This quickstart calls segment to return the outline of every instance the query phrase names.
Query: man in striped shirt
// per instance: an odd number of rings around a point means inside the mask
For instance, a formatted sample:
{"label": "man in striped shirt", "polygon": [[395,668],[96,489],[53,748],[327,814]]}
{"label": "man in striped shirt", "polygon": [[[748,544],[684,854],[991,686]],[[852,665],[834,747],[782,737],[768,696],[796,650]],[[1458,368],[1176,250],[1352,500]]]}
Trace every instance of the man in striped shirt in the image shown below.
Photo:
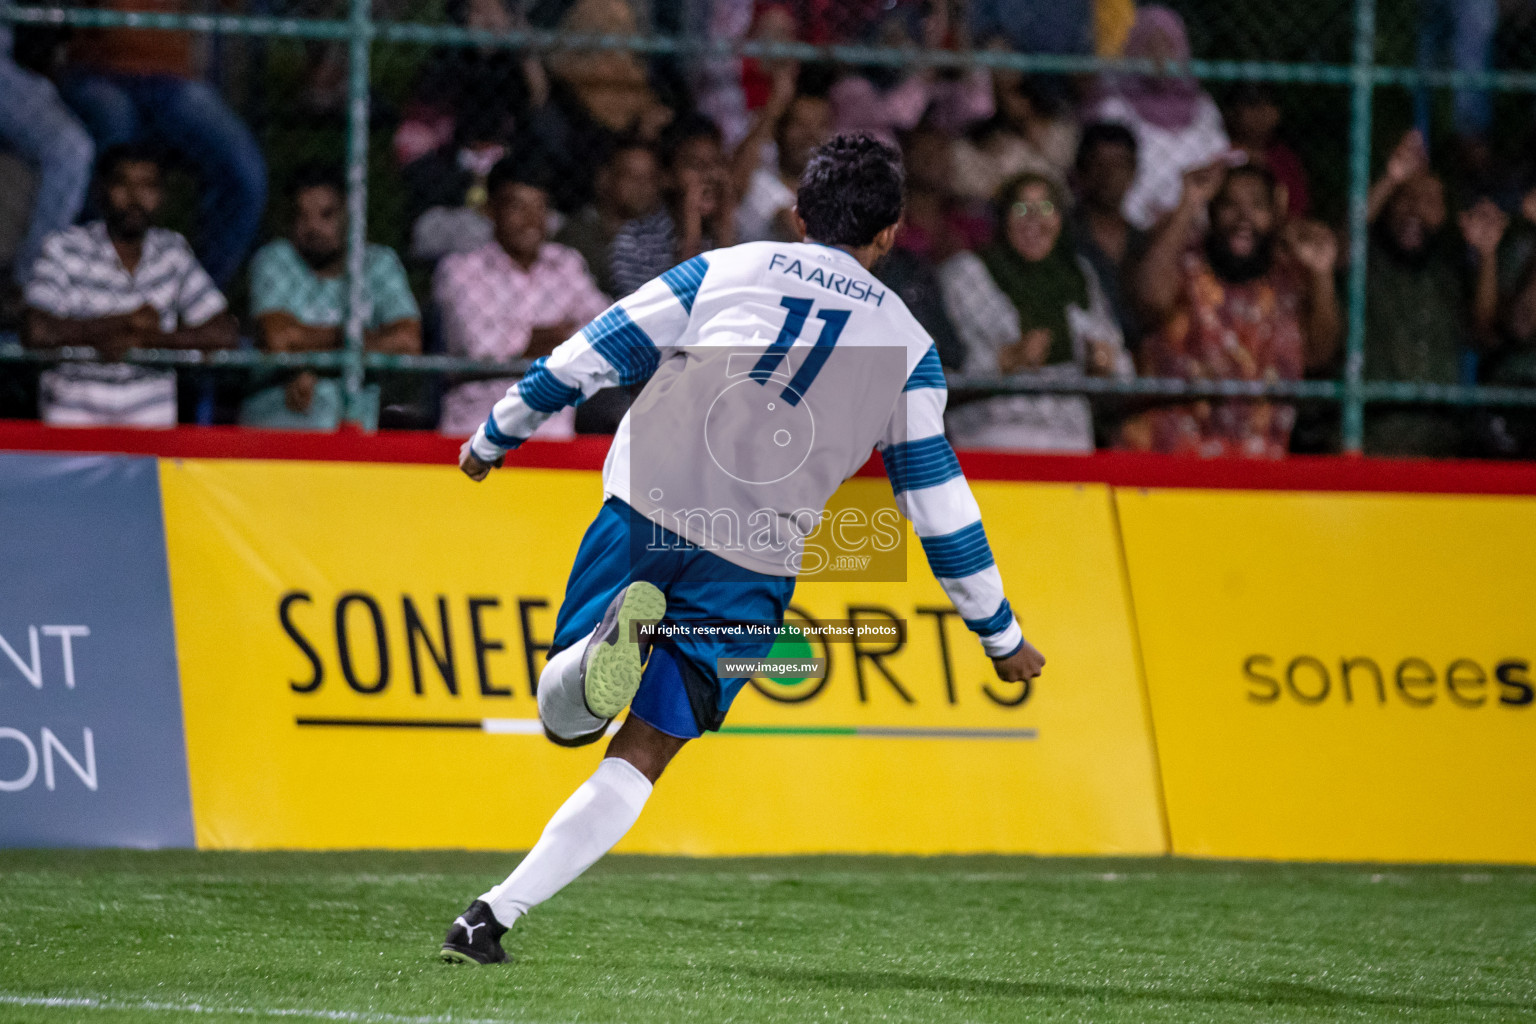
{"label": "man in striped shirt", "polygon": [[[598,770],[553,817],[538,842],[507,880],[474,901],[449,929],[442,954],[450,962],[491,963],[507,959],[498,940],[524,913],[571,882],[632,827],[665,766],[688,741],[720,727],[745,678],[721,678],[721,659],[766,656],[827,505],[836,489],[879,449],[900,510],[911,520],[935,575],[1005,681],[1035,678],[1045,659],[1025,640],[1010,608],[970,490],[943,432],[945,382],[931,337],[868,268],[893,245],[902,205],[903,174],[896,151],[864,135],[843,135],[817,149],[800,181],[797,210],[808,242],[751,243],[696,255],[619,302],[540,361],[500,401],[461,452],[461,469],[480,481],[551,414],[605,387],[649,381],[618,429],[603,472],[606,501],[577,553],[538,690],[540,717],[551,740],[568,746],[596,742],[619,712],[629,709]],[[651,645],[636,627],[661,620],[665,638]]]}
{"label": "man in striped shirt", "polygon": [[179,233],[152,226],[162,201],[161,172],[156,155],[141,147],[125,146],[108,149],[98,161],[98,187],[105,220],[56,232],[46,240],[25,292],[28,311],[24,340],[33,348],[93,347],[103,362],[62,364],[42,374],[39,401],[41,419],[53,425],[173,426],[176,421],[176,373],[120,361],[132,349],[209,349],[234,347],[238,341],[237,323],[226,310],[226,301]]}

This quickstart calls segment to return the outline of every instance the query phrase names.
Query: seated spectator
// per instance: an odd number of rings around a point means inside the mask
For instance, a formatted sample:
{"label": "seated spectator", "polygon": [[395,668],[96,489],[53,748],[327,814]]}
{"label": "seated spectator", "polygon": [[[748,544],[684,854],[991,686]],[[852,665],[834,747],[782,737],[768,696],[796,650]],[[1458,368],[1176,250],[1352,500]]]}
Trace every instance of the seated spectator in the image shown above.
{"label": "seated spectator", "polygon": [[1096,271],[1127,345],[1135,351],[1140,335],[1135,309],[1129,294],[1130,276],[1146,251],[1148,235],[1130,223],[1123,214],[1124,198],[1137,172],[1137,149],[1134,135],[1124,125],[1102,122],[1089,125],[1084,131],[1075,162],[1074,180],[1077,197],[1077,249]]}
{"label": "seated spectator", "polygon": [[612,244],[612,275],[616,297],[626,296],[674,265],[710,249],[736,244],[736,203],[718,129],[708,120],[695,116],[682,119],[671,128],[663,147],[663,190],[665,206],[652,215],[630,221],[619,230]]}
{"label": "seated spectator", "polygon": [[906,136],[904,148],[907,194],[896,245],[874,269],[880,279],[899,295],[936,344],[943,367],[958,371],[963,367],[965,353],[946,312],[937,272],[938,265],[963,248],[978,247],[991,240],[990,204],[984,217],[960,209],[950,191],[951,139],[927,125],[921,125]]}
{"label": "seated spectator", "polygon": [[[741,199],[737,212],[738,241],[800,241],[793,217],[799,180],[814,148],[831,138],[831,105],[826,98],[795,93],[792,80],[782,87],[759,114],[752,130],[737,150],[734,160],[735,187]],[[770,139],[774,144],[775,158],[771,166],[762,164],[761,153]]]}
{"label": "seated spectator", "polygon": [[584,207],[563,225],[554,241],[580,252],[600,289],[607,295],[615,292],[613,277],[613,242],[619,231],[626,223],[656,215],[662,208],[661,169],[655,149],[647,143],[631,140],[620,144],[598,170],[595,202]]}
{"label": "seated spectator", "polygon": [[[491,171],[488,187],[495,238],[472,252],[449,255],[438,265],[433,284],[434,299],[439,306],[446,345],[449,353],[488,361],[543,357],[604,310],[609,302],[590,276],[581,255],[571,248],[548,241],[549,194],[544,180],[507,157]],[[468,436],[485,420],[494,405],[518,377],[460,383],[445,396],[439,430],[447,435]],[[543,438],[570,437],[574,431],[574,409],[568,408],[545,422],[536,436]]]}
{"label": "seated spectator", "polygon": [[[1267,169],[1246,165],[1227,170],[1221,163],[1187,172],[1181,202],[1155,233],[1135,276],[1145,329],[1140,354],[1141,370],[1146,376],[1192,380],[1284,381],[1301,379],[1304,370],[1325,365],[1337,349],[1341,324],[1334,284],[1337,241],[1330,229],[1314,222],[1290,221],[1281,232],[1276,183]],[[1279,458],[1286,455],[1296,413],[1293,405],[1265,400],[1219,399],[1156,408],[1123,424],[1119,444],[1129,449],[1216,456]],[[1209,226],[1201,236],[1196,227],[1207,214]]]}
{"label": "seated spectator", "polygon": [[22,291],[30,278],[32,266],[46,237],[71,225],[84,202],[94,150],[89,136],[60,99],[51,81],[18,66],[12,58],[12,30],[9,24],[0,24],[0,148],[22,158],[34,172],[34,196],[27,226],[11,261],[11,284],[0,285],[0,324],[7,323],[20,312]]}
{"label": "seated spectator", "polygon": [[493,227],[487,215],[486,182],[491,169],[509,153],[511,124],[503,112],[494,109],[467,114],[458,120],[454,142],[425,155],[401,170],[406,190],[406,216],[411,226],[410,259],[433,265],[448,253],[473,251],[492,240]]}
{"label": "seated spectator", "polygon": [[[1140,157],[1136,178],[1126,196],[1124,215],[1137,227],[1146,231],[1180,203],[1182,174],[1209,163],[1229,148],[1219,109],[1193,78],[1164,75],[1122,75],[1109,78],[1103,95],[1090,108],[1088,119],[1124,123],[1136,137]],[[1150,5],[1141,7],[1125,46],[1124,56],[1154,60],[1160,67],[1189,60],[1191,54],[1183,19],[1166,6]]]}
{"label": "seated spectator", "polygon": [[[305,168],[294,177],[289,193],[292,209],[290,237],[269,242],[252,257],[250,306],[263,345],[268,351],[303,353],[343,348],[347,307],[345,186],[340,174],[317,168]],[[397,255],[385,245],[368,245],[365,251],[364,286],[365,350],[376,352],[416,355],[421,350],[420,313]],[[238,419],[242,425],[271,429],[335,430],[343,419],[345,398],[338,380],[304,369],[283,384],[259,391],[244,402]],[[360,419],[366,430],[378,426],[378,388],[365,388]]]}
{"label": "seated spectator", "polygon": [[[1536,189],[1531,189],[1522,197],[1517,224],[1507,234],[1500,261],[1502,294],[1509,295],[1501,325],[1504,342],[1491,364],[1485,378],[1488,383],[1501,386],[1536,387]],[[1529,409],[1508,409],[1493,414],[1491,420],[1493,453],[1506,457],[1536,458],[1536,413]]]}
{"label": "seated spectator", "polygon": [[[1497,253],[1508,218],[1486,198],[1459,216],[1458,233],[1447,230],[1449,220],[1443,182],[1429,168],[1421,137],[1415,132],[1404,137],[1387,162],[1386,174],[1373,186],[1367,202],[1372,227],[1368,250],[1364,377],[1371,380],[1442,384],[1461,383],[1462,358],[1469,340],[1477,350],[1495,346],[1499,293]],[[1467,442],[1467,418],[1457,410],[1443,407],[1399,408],[1373,405],[1365,418],[1365,451],[1381,455],[1452,456],[1462,454]]]}
{"label": "seated spectator", "polygon": [[899,247],[895,247],[872,269],[879,280],[899,296],[913,316],[933,340],[944,368],[958,371],[964,367],[965,352],[946,311],[936,268],[928,261],[911,250]]}
{"label": "seated spectator", "polygon": [[[1066,235],[1064,193],[1047,177],[1028,172],[1005,185],[999,196],[1000,239],[980,254],[962,252],[946,262],[939,272],[946,308],[966,351],[965,372],[985,376],[1029,374],[1066,379],[1086,374],[1130,377],[1134,369],[1097,276],[1087,261],[1074,254]],[[1090,405],[1083,397],[1062,395],[1007,395],[961,405],[947,416],[947,428],[958,446],[1049,451],[1092,451],[1095,442]]]}
{"label": "seated spectator", "polygon": [[59,231],[46,239],[26,290],[28,310],[24,340],[31,348],[94,347],[107,362],[62,364],[41,374],[40,418],[52,425],[174,426],[177,419],[176,373],[118,361],[132,349],[209,349],[234,347],[238,341],[237,323],[226,311],[226,301],[180,234],[153,226],[162,202],[161,169],[156,155],[140,147],[122,146],[106,150],[98,160],[97,180],[104,220]]}
{"label": "seated spectator", "polygon": [[1021,173],[1034,172],[1064,185],[1077,147],[1077,128],[1072,119],[1055,115],[1050,101],[1024,76],[1016,72],[994,72],[996,113],[955,143],[953,158],[954,190],[961,197],[973,200],[991,201],[1005,182]]}
{"label": "seated spectator", "polygon": [[1265,167],[1274,175],[1278,185],[1285,190],[1287,216],[1306,217],[1312,207],[1307,173],[1299,157],[1279,136],[1281,111],[1270,88],[1260,83],[1249,83],[1239,87],[1228,102],[1225,114],[1226,129],[1233,147],[1245,153],[1249,163]]}
{"label": "seated spectator", "polygon": [[[200,186],[198,250],[205,270],[221,287],[229,283],[250,248],[260,224],[266,201],[267,164],[250,130],[211,87],[195,78],[191,37],[188,33],[138,29],[82,29],[75,35],[69,52],[70,70],[60,87],[64,98],[79,115],[99,149],[143,140],[168,146],[198,174]],[[102,5],[116,10],[179,13],[187,8],[183,0],[113,0]]]}

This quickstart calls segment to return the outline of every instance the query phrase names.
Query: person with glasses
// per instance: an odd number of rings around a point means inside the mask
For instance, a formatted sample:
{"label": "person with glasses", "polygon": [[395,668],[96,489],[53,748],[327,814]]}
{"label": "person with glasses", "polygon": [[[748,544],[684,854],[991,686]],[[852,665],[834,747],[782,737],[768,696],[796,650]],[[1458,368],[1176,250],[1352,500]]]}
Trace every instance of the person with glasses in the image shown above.
{"label": "person with glasses", "polygon": [[[1000,238],[979,253],[963,252],[949,259],[939,271],[945,305],[966,350],[964,369],[968,375],[995,376],[1032,375],[1068,379],[1085,375],[1130,376],[1134,369],[1104,289],[1091,265],[1076,252],[1070,240],[1063,193],[1050,179],[1028,172],[1009,181],[999,193]],[[946,420],[952,439],[961,446],[1046,451],[1091,451],[1094,446],[1093,422],[1089,402],[1080,396],[1014,394],[984,399],[955,409]]]}

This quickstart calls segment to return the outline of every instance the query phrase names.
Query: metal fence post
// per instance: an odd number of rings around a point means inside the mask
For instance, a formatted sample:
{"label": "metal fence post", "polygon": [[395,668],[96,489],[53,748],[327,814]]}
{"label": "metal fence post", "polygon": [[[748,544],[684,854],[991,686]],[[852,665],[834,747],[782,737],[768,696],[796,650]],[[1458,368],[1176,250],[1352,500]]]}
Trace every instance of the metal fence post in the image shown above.
{"label": "metal fence post", "polygon": [[1362,447],[1364,402],[1362,388],[1365,332],[1367,237],[1367,201],[1370,185],[1372,118],[1376,21],[1375,0],[1355,0],[1355,34],[1351,100],[1349,204],[1349,270],[1347,286],[1348,324],[1345,352],[1342,416],[1343,449],[1348,453],[1359,453]]}
{"label": "metal fence post", "polygon": [[370,61],[373,26],[371,18],[371,0],[350,0],[348,48],[347,163],[346,167],[348,230],[346,242],[347,310],[345,329],[346,358],[343,379],[346,403],[346,418],[354,424],[363,420],[365,301],[365,273],[367,182],[367,168],[369,147]]}

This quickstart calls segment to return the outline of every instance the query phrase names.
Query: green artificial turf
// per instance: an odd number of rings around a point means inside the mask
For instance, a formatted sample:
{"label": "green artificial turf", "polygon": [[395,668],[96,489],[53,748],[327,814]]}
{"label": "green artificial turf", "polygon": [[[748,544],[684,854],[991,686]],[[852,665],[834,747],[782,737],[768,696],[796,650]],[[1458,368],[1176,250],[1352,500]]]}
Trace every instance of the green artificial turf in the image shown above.
{"label": "green artificial turf", "polygon": [[[449,967],[433,959],[445,928],[468,900],[504,874],[517,856],[452,853],[278,854],[0,851],[0,1021],[32,1024],[270,1020],[553,1022],[788,1021],[1090,1021],[1095,1022],[1536,1021],[1536,870],[1511,868],[1307,866],[1171,860],[1064,860],[991,857],[734,859],[610,858],[525,920],[507,940],[516,963],[498,968]],[[77,1000],[45,1007],[18,1001],[39,996]]]}

